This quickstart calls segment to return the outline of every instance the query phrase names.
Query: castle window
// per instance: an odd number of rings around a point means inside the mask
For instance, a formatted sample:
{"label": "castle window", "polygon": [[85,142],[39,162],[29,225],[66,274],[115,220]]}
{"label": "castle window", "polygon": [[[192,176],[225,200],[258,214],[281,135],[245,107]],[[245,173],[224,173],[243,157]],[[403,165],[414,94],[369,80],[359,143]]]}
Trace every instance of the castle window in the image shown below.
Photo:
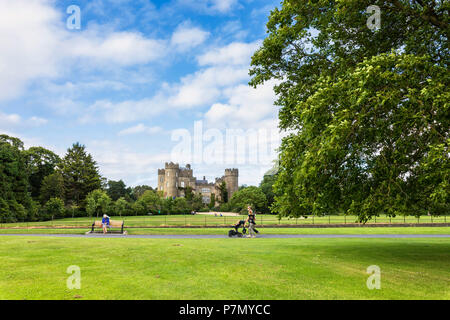
{"label": "castle window", "polygon": [[181,187],[184,188],[185,186],[185,182],[183,181],[181,181]]}
{"label": "castle window", "polygon": [[209,204],[210,202],[210,197],[206,196],[202,197],[202,202],[205,204]]}
{"label": "castle window", "polygon": [[210,189],[208,188],[202,188],[202,193],[210,193]]}

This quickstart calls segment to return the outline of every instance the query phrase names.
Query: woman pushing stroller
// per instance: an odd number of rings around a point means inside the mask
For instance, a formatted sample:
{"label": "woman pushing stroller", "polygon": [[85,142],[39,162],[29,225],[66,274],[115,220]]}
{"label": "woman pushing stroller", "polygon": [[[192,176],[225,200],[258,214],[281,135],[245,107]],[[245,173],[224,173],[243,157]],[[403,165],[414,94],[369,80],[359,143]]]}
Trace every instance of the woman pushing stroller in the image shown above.
{"label": "woman pushing stroller", "polygon": [[[245,221],[248,225],[248,229],[249,233],[247,236],[249,239],[250,237],[252,238],[256,237],[256,233],[258,233],[259,232],[255,229],[256,223],[255,213],[253,211],[250,205],[247,208],[248,212],[248,216],[246,220]],[[245,227],[245,224],[244,225]]]}
{"label": "woman pushing stroller", "polygon": [[[256,224],[255,220],[255,215],[250,205],[246,207],[248,211],[248,216],[246,220],[241,220],[237,221],[237,223],[233,225],[234,230],[230,230],[229,233],[229,237],[231,237],[236,236],[241,237],[246,234],[247,230],[246,227],[246,223],[250,234],[246,237],[253,237],[257,236],[254,234],[259,233],[255,228]],[[242,227],[243,228],[242,233],[238,232],[240,227]]]}

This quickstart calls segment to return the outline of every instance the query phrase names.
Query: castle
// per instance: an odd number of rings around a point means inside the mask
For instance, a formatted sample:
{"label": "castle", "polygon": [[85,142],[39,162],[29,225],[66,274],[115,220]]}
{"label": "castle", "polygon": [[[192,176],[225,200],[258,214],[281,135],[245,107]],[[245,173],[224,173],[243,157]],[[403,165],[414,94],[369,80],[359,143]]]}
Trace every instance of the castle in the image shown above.
{"label": "castle", "polygon": [[225,182],[228,194],[228,200],[232,197],[233,193],[238,190],[238,169],[225,169],[225,175],[220,178],[216,178],[214,183],[209,183],[203,176],[203,180],[197,180],[194,176],[190,164],[187,164],[185,168],[181,167],[177,164],[171,162],[169,163],[165,163],[165,169],[158,169],[158,191],[163,192],[164,197],[170,197],[174,198],[179,197],[184,197],[186,188],[188,187],[192,188],[193,193],[201,195],[204,203],[210,203],[212,194],[214,194],[216,200],[221,201],[220,185]]}

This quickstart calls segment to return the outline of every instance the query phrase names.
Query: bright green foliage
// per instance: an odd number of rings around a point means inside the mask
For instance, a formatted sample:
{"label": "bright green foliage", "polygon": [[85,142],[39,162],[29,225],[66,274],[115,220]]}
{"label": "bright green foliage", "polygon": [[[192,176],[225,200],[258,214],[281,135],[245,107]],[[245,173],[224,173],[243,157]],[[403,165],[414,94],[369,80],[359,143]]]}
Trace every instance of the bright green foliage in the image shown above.
{"label": "bright green foliage", "polygon": [[254,186],[250,186],[242,189],[235,192],[230,200],[231,205],[234,211],[243,213],[247,213],[247,206],[251,205],[253,209],[257,212],[262,212],[267,205],[267,200],[265,195],[260,188]]}
{"label": "bright green foliage", "polygon": [[80,206],[84,206],[84,200],[89,193],[97,189],[101,189],[101,179],[96,162],[93,159],[91,155],[86,152],[85,146],[75,143],[67,152],[61,163],[61,171],[64,179],[66,192],[66,202],[70,204],[73,203]]}
{"label": "bright green foliage", "polygon": [[295,1],[285,0],[281,9],[273,10],[268,23],[269,35],[252,59],[252,85],[256,86],[272,79],[278,81],[275,90],[278,96],[280,127],[291,134],[283,140],[280,152],[280,171],[274,187],[276,194],[273,210],[284,216],[298,216],[308,214],[332,214],[336,213],[357,214],[361,222],[379,214],[441,214],[449,211],[449,121],[450,81],[447,64],[449,60],[448,35],[448,3],[421,1],[376,1],[382,12],[381,29],[377,31],[370,30],[365,23],[369,15],[364,11],[373,1],[355,0],[331,1]]}
{"label": "bright green foliage", "polygon": [[192,203],[192,209],[195,211],[197,211],[201,210],[204,206],[202,196],[199,194],[197,194],[193,196]]}
{"label": "bright green foliage", "polygon": [[185,197],[187,201],[191,202],[193,199],[194,195],[193,190],[191,186],[187,186],[185,189]]}
{"label": "bright green foliage", "polygon": [[138,199],[141,201],[145,204],[147,213],[149,212],[154,213],[158,213],[159,210],[161,210],[162,204],[162,200],[158,194],[158,193],[152,190],[148,190],[144,192],[144,194]]}
{"label": "bright green foliage", "polygon": [[154,189],[150,186],[146,185],[139,185],[141,186],[137,186],[132,189],[132,197],[131,195],[132,200],[136,200],[140,198],[144,193],[144,192],[148,190],[152,190]]}
{"label": "bright green foliage", "polygon": [[123,197],[121,197],[115,201],[113,207],[113,211],[115,214],[120,216],[125,215],[126,212],[128,208],[129,204]]}
{"label": "bright green foliage", "polygon": [[270,213],[270,206],[273,204],[275,195],[273,190],[273,186],[275,182],[277,179],[277,175],[266,175],[268,174],[264,175],[263,179],[260,184],[260,188],[263,193],[265,194],[267,201],[267,206],[263,209],[263,213]]}
{"label": "bright green foliage", "polygon": [[20,220],[21,221],[25,220],[27,216],[26,211],[31,205],[31,199],[28,192],[29,185],[25,161],[23,154],[23,144],[19,139],[0,134],[0,219],[11,222]]}
{"label": "bright green foliage", "polygon": [[221,203],[228,203],[229,197],[227,188],[225,180],[224,182],[223,180],[219,188],[220,191]]}
{"label": "bright green foliage", "polygon": [[94,216],[98,217],[99,215],[108,214],[111,204],[111,200],[107,193],[101,189],[97,189],[88,194],[86,198],[86,210],[89,216]]}
{"label": "bright green foliage", "polygon": [[60,218],[64,217],[65,210],[64,206],[64,202],[62,199],[56,198],[52,198],[44,205],[43,210],[44,219],[56,218]]}
{"label": "bright green foliage", "polygon": [[43,205],[52,198],[56,198],[65,199],[65,188],[64,179],[60,171],[54,173],[47,176],[43,179],[42,184],[40,191],[40,200]]}
{"label": "bright green foliage", "polygon": [[171,213],[178,214],[189,214],[192,210],[192,208],[187,199],[181,197],[175,199],[173,204]]}
{"label": "bright green foliage", "polygon": [[32,197],[35,199],[39,198],[41,186],[43,181],[46,176],[48,176],[54,172],[56,167],[58,166],[61,160],[58,155],[57,155],[51,151],[41,147],[32,147],[25,151],[24,150],[24,155],[27,167],[28,173],[28,178]]}
{"label": "bright green foliage", "polygon": [[135,214],[134,215],[142,216],[148,214],[148,212],[146,204],[143,200],[138,199],[138,200],[134,202],[131,206],[132,207],[131,214],[131,215]]}

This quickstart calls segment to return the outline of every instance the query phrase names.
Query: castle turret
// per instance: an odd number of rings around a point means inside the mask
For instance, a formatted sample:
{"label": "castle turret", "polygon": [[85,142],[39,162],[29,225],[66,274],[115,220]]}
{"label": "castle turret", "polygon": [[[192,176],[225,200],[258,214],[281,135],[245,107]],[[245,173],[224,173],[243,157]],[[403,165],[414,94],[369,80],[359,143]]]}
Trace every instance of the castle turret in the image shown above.
{"label": "castle turret", "polygon": [[177,197],[178,195],[178,181],[179,169],[179,165],[171,162],[165,164],[165,176],[164,178],[165,182],[164,191],[164,195],[167,197]]}
{"label": "castle turret", "polygon": [[165,187],[165,170],[163,169],[158,169],[158,191],[164,191]]}
{"label": "castle turret", "polygon": [[225,181],[228,193],[228,199],[232,199],[231,198],[234,193],[234,192],[238,191],[238,178],[239,172],[238,174],[238,169],[226,169],[225,172],[224,181]]}

